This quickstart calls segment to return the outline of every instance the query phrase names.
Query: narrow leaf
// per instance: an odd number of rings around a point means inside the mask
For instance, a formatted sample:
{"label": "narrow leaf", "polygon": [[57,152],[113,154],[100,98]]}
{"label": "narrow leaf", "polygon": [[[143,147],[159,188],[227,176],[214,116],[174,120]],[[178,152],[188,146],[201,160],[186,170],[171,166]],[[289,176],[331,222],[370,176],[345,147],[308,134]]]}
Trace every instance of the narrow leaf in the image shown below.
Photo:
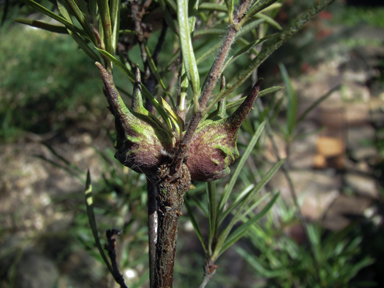
{"label": "narrow leaf", "polygon": [[265,22],[266,23],[273,27],[274,27],[279,30],[282,30],[282,28],[278,22],[277,22],[272,18],[262,13],[259,13],[254,16],[255,17],[259,19],[263,19]]}
{"label": "narrow leaf", "polygon": [[302,122],[311,111],[315,108],[322,102],[328,98],[333,92],[340,89],[341,85],[337,85],[337,86],[333,88],[324,95],[317,100],[309,107],[299,116],[297,121],[297,125]]}
{"label": "narrow leaf", "polygon": [[[164,0],[159,0],[159,3],[164,14],[164,19],[166,23],[171,29],[174,34],[178,35],[178,33],[173,19],[171,15],[170,10],[169,12],[166,4]],[[173,8],[173,12],[176,12],[176,5],[173,1],[173,4],[175,4],[175,7]]]}
{"label": "narrow leaf", "polygon": [[[258,96],[259,98],[276,92],[281,90],[285,88],[286,87],[278,86],[274,86],[263,90],[259,92]],[[242,104],[244,102],[245,98],[246,97],[242,97],[242,98],[235,101],[231,102],[226,105],[226,110],[236,108]],[[217,111],[212,111],[207,118],[210,119],[211,119],[217,115]]]}
{"label": "narrow leaf", "polygon": [[253,225],[263,217],[264,217],[266,213],[270,210],[275,203],[277,199],[279,196],[279,194],[276,194],[260,212],[239,227],[232,233],[229,236],[224,243],[221,250],[219,255],[226,251],[229,247],[230,247],[247,233],[252,226]]}
{"label": "narrow leaf", "polygon": [[242,170],[246,160],[253,149],[263,130],[266,123],[267,122],[263,122],[258,128],[255,133],[252,137],[244,153],[241,157],[239,162],[234,172],[231,177],[230,181],[224,192],[220,202],[219,208],[222,212],[228,199],[231,193],[241,171]]}
{"label": "narrow leaf", "polygon": [[295,128],[296,127],[297,107],[297,96],[290,79],[287,71],[285,67],[281,62],[279,66],[282,77],[284,82],[286,86],[286,93],[288,101],[287,110],[287,128],[288,136],[292,136]]}
{"label": "narrow leaf", "polygon": [[70,31],[69,32],[69,33],[71,36],[77,43],[82,50],[93,60],[97,62],[100,62],[100,58],[99,57],[85,41],[82,37],[79,36],[76,32]]}
{"label": "narrow leaf", "polygon": [[86,19],[84,14],[79,8],[74,0],[63,0],[67,3],[68,7],[79,22],[82,27],[86,33],[87,34],[87,38],[95,45],[97,45],[97,41],[93,31],[92,30]]}
{"label": "narrow leaf", "polygon": [[282,159],[273,166],[263,177],[257,184],[255,187],[242,202],[231,221],[230,222],[223,231],[218,238],[214,253],[212,259],[216,260],[219,255],[222,248],[225,240],[226,240],[229,233],[233,227],[240,219],[243,211],[249,204],[254,198],[257,194],[268,182],[281,166],[284,163],[285,159]]}
{"label": "narrow leaf", "polygon": [[34,20],[22,18],[18,18],[13,20],[16,21],[16,22],[34,27],[45,30],[51,32],[63,34],[68,34],[67,28],[65,26],[55,25],[43,22],[38,20]]}
{"label": "narrow leaf", "polygon": [[49,10],[48,9],[32,0],[21,0],[28,5],[44,14],[53,19],[63,24],[69,29],[73,31],[75,31],[83,35],[84,36],[86,36],[85,32],[81,30],[76,27],[71,23],[61,16]]}
{"label": "narrow leaf", "polygon": [[179,136],[181,137],[183,127],[183,123],[179,116],[177,114],[167,102],[161,97],[162,104],[166,112],[168,112],[168,115],[170,115],[170,118],[174,125]]}
{"label": "narrow leaf", "polygon": [[257,1],[247,12],[247,13],[242,21],[245,22],[251,17],[262,10],[266,8],[275,2],[279,1],[277,0],[260,0],[262,1]]}
{"label": "narrow leaf", "polygon": [[110,11],[110,15],[112,27],[112,38],[111,36],[112,51],[114,52],[116,51],[119,38],[120,20],[120,7],[121,1],[119,0],[111,0],[110,3],[111,8]]}
{"label": "narrow leaf", "polygon": [[191,82],[194,95],[194,109],[198,109],[198,99],[200,92],[200,85],[199,70],[198,72],[195,56],[193,49],[191,35],[191,31],[189,26],[188,9],[188,0],[177,0],[177,13],[179,25],[179,33],[183,58],[183,61],[188,78]]}
{"label": "narrow leaf", "polygon": [[281,275],[281,271],[271,271],[266,269],[260,262],[255,254],[252,254],[246,251],[242,248],[240,246],[236,246],[235,249],[237,253],[241,256],[259,273],[264,276],[269,278],[273,277],[277,277]]}
{"label": "narrow leaf", "polygon": [[[145,96],[150,100],[165,122],[170,130],[172,129],[172,125],[168,115],[164,109],[148,90],[145,86],[142,86],[142,91]],[[133,84],[135,81],[135,77],[133,73],[124,65],[116,58],[106,51],[101,49],[97,49],[100,53],[106,57],[122,71],[131,81]]]}
{"label": "narrow leaf", "polygon": [[[103,37],[105,48],[106,51],[112,55],[116,54],[113,48],[114,46],[113,42],[114,40],[112,36],[112,25],[111,20],[110,11],[108,3],[108,0],[97,0],[99,12],[99,18],[100,16],[103,32]],[[108,70],[112,69],[110,66]]]}
{"label": "narrow leaf", "polygon": [[169,94],[168,89],[165,85],[159,73],[154,61],[150,52],[148,46],[145,46],[145,50],[147,54],[148,61],[147,61],[150,67],[151,71],[154,75],[156,79],[160,84],[160,85],[165,93],[170,97],[171,97]]}
{"label": "narrow leaf", "polygon": [[305,12],[289,27],[270,40],[267,46],[266,44],[259,54],[245,67],[240,70],[228,83],[225,90],[220,91],[215,98],[208,106],[202,114],[205,114],[212,109],[215,104],[222,99],[226,97],[235,91],[244,81],[248,79],[257,68],[276,50],[285,42],[302,28],[311,18],[322,10],[328,5],[335,0],[324,0],[318,2],[315,6],[309,9]]}
{"label": "narrow leaf", "polygon": [[190,200],[189,200],[187,196],[185,199],[185,206],[189,217],[196,233],[196,234],[202,245],[204,252],[207,253],[207,251],[206,247],[204,243],[204,240],[199,227],[195,216],[189,203]]}
{"label": "narrow leaf", "polygon": [[216,197],[217,193],[216,186],[216,181],[211,181],[206,184],[207,188],[206,188],[208,196],[208,200],[209,222],[209,230],[208,245],[209,255],[213,254],[212,253],[212,247],[214,238],[216,234],[217,224],[217,214],[218,214]]}
{"label": "narrow leaf", "polygon": [[93,202],[92,189],[91,178],[89,170],[88,170],[87,174],[85,192],[85,200],[88,218],[89,222],[96,245],[109,271],[113,274],[113,270],[111,265],[107,257],[104,252],[104,250],[101,245],[99,237],[98,232],[96,221],[93,209]]}
{"label": "narrow leaf", "polygon": [[208,10],[212,11],[227,12],[228,10],[229,9],[225,6],[220,4],[213,3],[209,3],[205,2],[199,5],[199,10]]}

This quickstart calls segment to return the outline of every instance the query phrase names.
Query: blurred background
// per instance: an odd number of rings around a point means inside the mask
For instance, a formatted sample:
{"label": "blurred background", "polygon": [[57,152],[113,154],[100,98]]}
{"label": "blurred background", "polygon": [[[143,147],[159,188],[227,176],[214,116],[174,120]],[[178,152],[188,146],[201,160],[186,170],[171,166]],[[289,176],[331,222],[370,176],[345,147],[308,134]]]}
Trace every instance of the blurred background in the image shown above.
{"label": "blurred background", "polygon": [[[221,257],[217,264],[221,266],[207,287],[384,287],[384,230],[383,221],[384,205],[384,2],[379,0],[339,0],[322,12],[301,31],[278,50],[260,68],[257,74],[265,79],[264,88],[280,85],[287,88],[271,96],[265,96],[258,104],[275,113],[271,119],[272,137],[264,137],[241,176],[242,186],[252,182],[255,169],[277,161],[275,147],[281,157],[289,156],[288,165],[292,183],[306,224],[297,219],[289,182],[282,171],[277,173],[266,189],[270,191],[280,191],[281,197],[271,213],[251,230],[249,234]],[[147,287],[148,271],[147,246],[146,178],[123,167],[114,160],[113,136],[114,122],[102,92],[102,82],[92,61],[83,52],[77,53],[76,43],[67,35],[53,34],[16,23],[15,18],[41,19],[41,15],[16,0],[0,0],[0,146],[0,287],[115,287],[94,245],[84,205],[85,173],[89,167],[92,175],[97,219],[100,232],[114,227],[125,231],[118,241],[119,262],[129,287]],[[204,254],[186,212],[179,227],[177,260],[175,268],[175,287],[198,287],[203,276]],[[299,13],[312,5],[313,1],[291,0],[286,2],[274,19],[283,27],[287,26]],[[324,100],[297,123],[295,134],[289,135],[281,129],[295,110],[297,118],[318,100]],[[116,71],[116,82],[121,91],[132,91],[131,85]],[[190,192],[189,199],[204,197],[204,185],[195,182],[196,189]],[[264,112],[256,109],[250,119],[258,118]],[[172,47],[165,47],[162,53],[172,55]],[[239,135],[240,151],[246,138]],[[296,99],[295,105],[285,99]]]}

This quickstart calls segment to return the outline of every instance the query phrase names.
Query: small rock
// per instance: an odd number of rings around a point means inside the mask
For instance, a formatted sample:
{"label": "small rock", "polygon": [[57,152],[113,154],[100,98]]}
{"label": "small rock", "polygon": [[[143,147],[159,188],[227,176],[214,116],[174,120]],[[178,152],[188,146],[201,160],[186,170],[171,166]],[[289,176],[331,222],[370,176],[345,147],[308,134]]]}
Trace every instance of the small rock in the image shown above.
{"label": "small rock", "polygon": [[357,103],[348,103],[346,104],[345,113],[345,118],[347,126],[362,125],[370,122],[370,108],[368,103],[364,103],[361,102]]}
{"label": "small rock", "polygon": [[345,181],[347,185],[357,193],[363,196],[369,196],[367,197],[377,198],[379,197],[379,193],[374,179],[370,177],[365,176],[353,173],[347,173],[345,176]]}
{"label": "small rock", "polygon": [[329,207],[334,201],[338,197],[339,193],[338,190],[335,189],[330,191],[313,191],[306,194],[305,199],[302,205],[301,204],[301,209],[302,213],[305,218],[309,218],[312,222],[322,218],[325,213]]}
{"label": "small rock", "polygon": [[358,161],[362,161],[367,159],[370,157],[374,157],[378,153],[375,147],[371,146],[367,146],[369,147],[360,147],[352,151],[352,155],[354,159]]}

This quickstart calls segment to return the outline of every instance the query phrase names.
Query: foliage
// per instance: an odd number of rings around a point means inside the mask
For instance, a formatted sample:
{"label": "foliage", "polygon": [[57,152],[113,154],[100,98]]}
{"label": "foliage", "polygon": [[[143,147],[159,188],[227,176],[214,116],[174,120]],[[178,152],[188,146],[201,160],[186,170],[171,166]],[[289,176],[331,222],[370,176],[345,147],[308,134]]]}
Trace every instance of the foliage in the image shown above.
{"label": "foliage", "polygon": [[357,27],[363,23],[373,27],[384,28],[384,7],[360,7],[348,6],[343,9],[335,10],[334,17],[335,18],[331,21],[335,24],[340,24]]}
{"label": "foliage", "polygon": [[[43,6],[32,0],[24,0],[27,4],[59,23],[55,24],[47,20],[16,19],[18,22],[52,32],[70,35],[99,68],[105,87],[105,93],[115,120],[117,136],[115,157],[123,164],[139,172],[146,172],[149,181],[157,180],[159,210],[158,244],[155,252],[150,246],[150,253],[171,253],[176,247],[166,245],[159,247],[162,234],[167,237],[167,241],[175,245],[176,239],[169,238],[175,230],[167,230],[162,225],[168,218],[173,228],[182,212],[173,206],[175,202],[182,203],[183,194],[190,188],[190,180],[210,181],[218,179],[230,173],[228,167],[239,155],[236,145],[240,125],[250,111],[260,89],[261,81],[257,81],[248,96],[227,105],[225,100],[230,100],[244,88],[243,84],[249,85],[251,77],[265,60],[301,27],[333,0],[320,1],[310,8],[283,30],[273,18],[282,5],[275,0],[245,1],[226,1],[222,4],[186,0],[145,2],[95,1],[57,0],[57,8],[50,5]],[[209,182],[206,187],[207,203],[195,201],[196,205],[201,208],[209,223],[208,242],[206,243],[188,199],[186,208],[206,256],[205,276],[200,287],[205,286],[218,267],[215,263],[219,256],[250,230],[270,209],[278,198],[278,194],[259,196],[261,190],[283,163],[285,159],[280,159],[255,183],[251,183],[238,196],[234,196],[235,187],[245,163],[255,146],[267,122],[251,123],[246,121],[249,141],[229,182],[219,194],[215,182]],[[139,242],[144,239],[144,227],[132,224],[144,221],[136,209],[143,210],[143,190],[131,190],[134,182],[139,183],[140,176],[136,175],[126,183],[121,183],[124,175],[112,174],[112,181],[104,177],[103,185],[110,191],[117,184],[124,189],[118,200],[105,213],[115,215],[132,211],[134,217],[121,223],[125,237],[133,233]],[[100,251],[102,246],[95,217],[97,198],[91,195],[91,181],[88,173],[86,184],[86,200],[88,217],[96,243]],[[134,86],[131,108],[127,108],[114,83],[114,67],[118,68]],[[289,97],[290,114],[285,132],[286,140],[291,142],[296,122],[296,96],[291,93]],[[155,11],[160,11],[163,20],[162,31],[151,48],[149,40],[153,32],[147,26]],[[161,264],[163,258],[156,254],[156,278],[160,271],[173,271],[173,257],[165,266]],[[199,161],[192,162],[194,154],[187,155],[190,147],[203,152],[200,161],[208,160],[216,165],[199,166]],[[160,52],[167,30],[171,35],[174,47],[172,53]],[[192,171],[192,165],[200,171],[208,167],[212,170],[201,172],[206,177],[196,178],[183,170]],[[109,270],[116,270],[113,257],[109,254],[111,262],[103,256]],[[128,255],[133,251],[126,251],[122,247],[121,251],[125,256],[122,267],[131,260]],[[176,190],[181,200],[163,200]],[[215,86],[223,74],[230,80],[225,85],[223,76],[220,91]],[[259,92],[264,95],[277,91],[281,87],[273,87]],[[172,275],[157,280],[172,282]],[[148,109],[144,109],[142,96],[146,96]],[[235,112],[226,117],[227,110],[238,107]],[[177,91],[171,87],[176,81],[180,84]],[[213,135],[212,139],[205,136],[205,129],[211,129],[207,135]],[[211,36],[218,34],[226,36],[222,39]],[[151,275],[151,287],[157,287]],[[179,180],[181,184],[174,189],[165,187],[176,186]],[[165,65],[157,60],[162,57]],[[133,35],[134,41],[125,35]]]}
{"label": "foliage", "polygon": [[[0,90],[2,104],[0,108],[0,140],[12,141],[24,131],[41,134],[60,129],[66,124],[65,120],[74,115],[79,118],[85,118],[87,113],[104,104],[101,97],[93,97],[101,94],[99,89],[100,81],[97,77],[92,65],[83,53],[73,53],[76,49],[75,43],[63,35],[53,34],[26,27],[19,29],[12,27],[7,32],[3,27],[0,31],[2,40],[0,44],[0,63],[2,67],[0,74],[1,81]],[[41,47],[49,47],[49,53]]]}
{"label": "foliage", "polygon": [[[304,225],[296,222],[289,208],[281,201],[278,201],[279,217],[274,219],[272,214],[268,214],[267,219],[262,223],[255,223],[248,235],[249,243],[248,248],[236,247],[236,251],[255,269],[256,277],[268,279],[264,287],[372,287],[375,283],[351,281],[362,268],[370,265],[375,261],[369,256],[361,257],[361,250],[362,236],[355,236],[351,233],[357,226],[353,224],[340,231],[327,233],[317,223]],[[306,246],[301,239],[306,232],[309,236],[309,242]]]}

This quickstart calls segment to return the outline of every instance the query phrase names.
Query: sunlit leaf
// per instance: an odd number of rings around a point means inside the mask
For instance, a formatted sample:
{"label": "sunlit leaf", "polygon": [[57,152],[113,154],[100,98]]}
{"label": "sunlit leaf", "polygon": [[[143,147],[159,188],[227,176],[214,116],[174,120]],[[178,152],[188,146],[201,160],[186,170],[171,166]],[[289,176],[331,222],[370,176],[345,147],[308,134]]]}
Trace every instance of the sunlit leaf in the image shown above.
{"label": "sunlit leaf", "polygon": [[55,25],[43,22],[43,21],[27,19],[23,18],[17,18],[13,20],[19,23],[27,25],[41,29],[51,32],[63,34],[68,34],[67,28],[65,26]]}
{"label": "sunlit leaf", "polygon": [[195,216],[189,203],[190,200],[189,200],[187,196],[185,199],[185,206],[189,217],[196,233],[199,240],[206,254],[207,251],[202,234],[201,234],[199,226]]}
{"label": "sunlit leaf", "polygon": [[241,157],[237,166],[231,177],[231,178],[223,194],[220,202],[219,209],[223,210],[226,203],[230,195],[237,180],[241,170],[242,170],[246,160],[253,149],[263,130],[265,125],[264,121],[258,128],[255,133],[252,137],[246,149]]}
{"label": "sunlit leaf", "polygon": [[236,242],[246,234],[253,224],[260,220],[272,207],[275,203],[277,199],[279,196],[279,194],[276,194],[260,212],[245,223],[244,223],[228,236],[221,249],[219,255],[223,253],[224,252]]}
{"label": "sunlit leaf", "polygon": [[[169,116],[164,109],[148,90],[145,86],[142,86],[142,91],[145,96],[150,100],[163,119],[167,124],[170,130],[172,127],[171,123],[169,117]],[[128,69],[126,65],[124,65],[116,58],[104,50],[100,49],[97,49],[100,53],[106,57],[124,73],[131,81],[133,84],[135,81],[135,77],[133,73]]]}
{"label": "sunlit leaf", "polygon": [[87,174],[85,192],[85,201],[89,223],[90,226],[94,237],[95,242],[100,254],[102,257],[109,271],[113,274],[113,270],[111,265],[107,257],[104,252],[104,250],[101,245],[99,237],[99,233],[97,227],[95,216],[93,209],[93,202],[92,189],[91,178],[89,170],[88,170]]}
{"label": "sunlit leaf", "polygon": [[200,79],[192,43],[191,35],[191,31],[189,26],[188,9],[188,0],[178,0],[177,11],[179,26],[179,33],[183,57],[183,62],[185,66],[187,75],[192,85],[194,96],[194,109],[198,109],[198,98],[200,95]]}
{"label": "sunlit leaf", "polygon": [[309,9],[300,16],[291,26],[284,30],[275,37],[268,41],[258,55],[245,67],[240,70],[227,84],[226,89],[217,94],[215,98],[208,106],[202,114],[205,114],[212,109],[214,105],[223,98],[232,93],[246,80],[247,80],[258,67],[276,50],[285,42],[302,28],[311,18],[322,10],[328,5],[335,0],[325,0],[319,2],[313,7]]}

